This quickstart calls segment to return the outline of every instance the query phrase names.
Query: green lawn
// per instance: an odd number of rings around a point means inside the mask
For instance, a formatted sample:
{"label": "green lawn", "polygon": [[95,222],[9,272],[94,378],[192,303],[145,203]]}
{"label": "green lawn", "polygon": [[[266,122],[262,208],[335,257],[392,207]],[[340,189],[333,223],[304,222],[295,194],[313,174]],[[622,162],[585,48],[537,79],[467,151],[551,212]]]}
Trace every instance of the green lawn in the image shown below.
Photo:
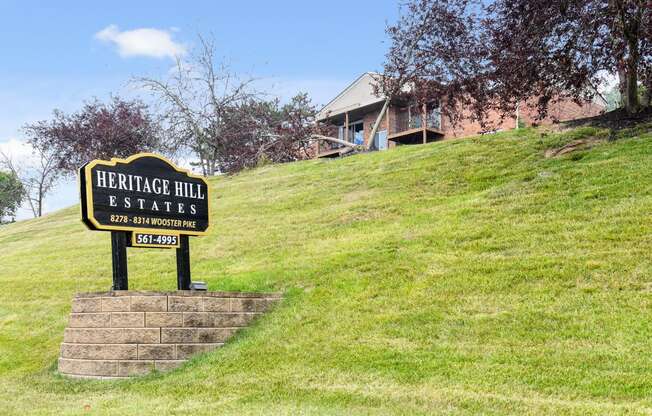
{"label": "green lawn", "polygon": [[[191,240],[194,279],[207,281],[211,290],[284,291],[287,297],[278,307],[219,350],[199,357],[176,371],[128,381],[73,381],[56,374],[56,360],[74,293],[105,290],[111,286],[110,235],[85,230],[76,207],[0,229],[0,414],[79,414],[209,414],[232,415],[265,414],[412,414],[651,414],[652,405],[652,135],[643,128],[627,137],[555,159],[544,159],[544,150],[577,138],[607,134],[589,127],[562,133],[543,134],[532,129],[396,149],[344,158],[270,166],[211,181],[215,198],[210,236]],[[129,252],[130,288],[172,290],[176,285],[173,251],[134,249]]]}

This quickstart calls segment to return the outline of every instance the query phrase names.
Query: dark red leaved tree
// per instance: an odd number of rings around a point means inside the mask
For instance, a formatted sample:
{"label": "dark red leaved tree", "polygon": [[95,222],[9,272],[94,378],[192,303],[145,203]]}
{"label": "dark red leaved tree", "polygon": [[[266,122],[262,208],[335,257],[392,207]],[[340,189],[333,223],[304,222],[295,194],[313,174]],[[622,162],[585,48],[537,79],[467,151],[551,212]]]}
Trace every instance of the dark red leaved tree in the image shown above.
{"label": "dark red leaved tree", "polygon": [[217,156],[217,166],[221,172],[229,173],[256,166],[263,162],[282,163],[309,158],[313,134],[318,133],[320,127],[314,123],[316,108],[305,93],[299,93],[283,106],[277,100],[251,99],[223,107],[219,122],[207,129],[208,144]]}
{"label": "dark red leaved tree", "polygon": [[[490,109],[496,109],[504,114],[513,112],[522,100],[536,98],[541,118],[545,115],[550,103],[559,99],[572,99],[579,102],[592,98],[605,74],[618,74],[622,99],[621,105],[627,112],[634,113],[649,103],[649,95],[652,90],[652,0],[496,0],[491,2],[472,0],[411,0],[406,4],[402,19],[388,29],[392,44],[387,56],[381,91],[391,96],[413,92],[418,100],[443,99],[449,104],[442,111],[454,118],[461,105],[477,119],[483,118]],[[639,88],[645,86],[646,95],[640,101]]]}
{"label": "dark red leaved tree", "polygon": [[54,155],[56,167],[64,172],[72,173],[85,163],[94,159],[109,159],[115,157],[125,157],[138,152],[156,150],[160,144],[159,125],[144,103],[138,100],[128,101],[114,96],[109,103],[103,103],[96,100],[86,103],[80,111],[70,114],[55,109],[52,119],[40,121],[24,126],[24,131],[32,145]]}

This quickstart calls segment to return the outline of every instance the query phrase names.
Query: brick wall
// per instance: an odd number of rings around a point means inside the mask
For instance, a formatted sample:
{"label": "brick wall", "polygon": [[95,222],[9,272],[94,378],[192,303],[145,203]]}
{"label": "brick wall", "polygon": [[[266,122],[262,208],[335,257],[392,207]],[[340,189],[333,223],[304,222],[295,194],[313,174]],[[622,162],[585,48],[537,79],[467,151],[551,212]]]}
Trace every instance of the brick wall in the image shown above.
{"label": "brick wall", "polygon": [[542,120],[536,120],[537,112],[535,102],[523,104],[520,112],[521,118],[528,126],[534,123],[541,124],[551,124],[558,121],[566,121],[596,116],[605,111],[606,107],[594,102],[586,103],[579,105],[571,100],[566,99],[558,102],[554,102],[549,105],[548,116]]}
{"label": "brick wall", "polygon": [[[368,113],[363,117],[364,131],[364,142],[366,146],[372,138],[370,138],[371,132],[378,116],[380,113],[380,108],[378,110]],[[392,114],[394,110],[391,106],[383,117],[378,127],[377,131],[387,130],[388,122],[387,116],[389,112],[391,124]],[[391,126],[390,129],[391,132]]]}
{"label": "brick wall", "polygon": [[[605,111],[605,106],[593,102],[589,102],[579,105],[569,99],[565,99],[555,103],[551,103],[547,117],[542,120],[536,120],[537,112],[535,101],[521,102],[519,114],[521,119],[528,127],[534,123],[546,125],[552,124],[557,121],[566,121],[596,116]],[[479,122],[473,121],[468,118],[470,114],[465,111],[464,115],[465,119],[459,122],[457,126],[452,126],[450,122],[446,117],[442,117],[442,127],[445,134],[444,138],[462,137],[479,134],[484,131],[499,130],[510,130],[516,128],[516,114],[506,116],[502,121],[499,113],[494,111],[489,112],[486,122],[487,126],[483,129]]]}
{"label": "brick wall", "polygon": [[465,110],[464,119],[458,122],[454,127],[446,116],[442,115],[442,129],[444,133],[444,138],[462,137],[480,134],[485,131],[502,130],[510,130],[516,128],[516,121],[515,117],[506,116],[502,121],[499,112],[491,111],[489,112],[485,121],[486,125],[484,129],[479,122],[470,119],[470,114]]}
{"label": "brick wall", "polygon": [[68,326],[65,330],[59,361],[59,372],[69,376],[100,378],[120,378],[145,374],[154,370],[163,371],[179,366],[194,354],[205,352],[220,347],[239,329],[246,326],[281,297],[277,294],[254,294],[248,293],[180,291],[176,292],[145,292],[118,291],[102,293],[79,294],[74,298]]}

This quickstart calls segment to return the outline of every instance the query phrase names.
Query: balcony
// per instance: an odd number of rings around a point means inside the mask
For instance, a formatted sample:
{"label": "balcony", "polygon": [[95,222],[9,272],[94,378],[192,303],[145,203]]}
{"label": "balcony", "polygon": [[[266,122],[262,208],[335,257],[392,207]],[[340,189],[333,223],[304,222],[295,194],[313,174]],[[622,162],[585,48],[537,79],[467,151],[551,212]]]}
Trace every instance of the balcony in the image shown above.
{"label": "balcony", "polygon": [[388,137],[389,140],[402,144],[413,144],[424,143],[437,140],[443,137],[443,132],[441,128],[441,113],[438,107],[433,106],[427,109],[425,120],[426,124],[424,129],[423,122],[423,117],[422,113],[417,106],[409,106],[396,109],[396,119],[391,133]]}
{"label": "balcony", "polygon": [[[397,116],[395,128],[395,132],[401,132],[409,130],[422,128],[422,113],[415,111],[414,106],[409,108],[405,108],[397,109]],[[441,114],[438,108],[432,108],[427,112],[426,119],[426,127],[439,130],[441,129]]]}

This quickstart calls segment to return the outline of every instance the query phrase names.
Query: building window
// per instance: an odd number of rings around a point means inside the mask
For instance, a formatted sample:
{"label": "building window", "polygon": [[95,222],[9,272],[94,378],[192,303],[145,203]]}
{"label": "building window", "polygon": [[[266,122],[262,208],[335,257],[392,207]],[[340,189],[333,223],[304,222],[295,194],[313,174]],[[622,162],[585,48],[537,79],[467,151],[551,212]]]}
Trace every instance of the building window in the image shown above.
{"label": "building window", "polygon": [[361,145],[364,144],[364,125],[362,120],[360,120],[349,124],[348,129],[348,134],[345,140],[344,137],[344,126],[338,126],[338,138],[352,143]]}
{"label": "building window", "polygon": [[355,144],[360,145],[364,144],[364,125],[362,120],[352,123],[349,127],[349,141]]}

